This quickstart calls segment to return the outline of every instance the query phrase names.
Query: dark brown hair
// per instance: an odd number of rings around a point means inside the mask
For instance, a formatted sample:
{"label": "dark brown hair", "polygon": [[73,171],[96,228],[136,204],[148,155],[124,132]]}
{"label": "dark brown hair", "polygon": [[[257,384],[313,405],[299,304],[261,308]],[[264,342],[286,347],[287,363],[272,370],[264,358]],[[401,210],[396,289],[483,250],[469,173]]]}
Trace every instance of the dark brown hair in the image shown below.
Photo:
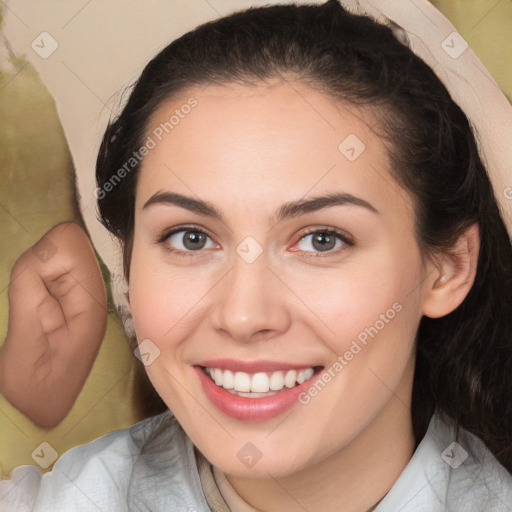
{"label": "dark brown hair", "polygon": [[[449,315],[438,319],[423,317],[417,334],[417,355],[412,402],[412,420],[417,443],[423,437],[434,410],[480,437],[508,470],[512,471],[512,266],[512,247],[468,119],[433,71],[397,35],[397,28],[378,23],[369,17],[349,13],[335,0],[320,5],[288,5],[253,8],[203,25],[174,41],[149,62],[135,86],[123,111],[106,129],[97,160],[97,182],[101,189],[144,142],[150,116],[163,101],[184,93],[193,85],[217,83],[257,84],[270,79],[297,80],[348,104],[374,112],[379,121],[376,127],[387,146],[394,178],[412,197],[415,205],[417,238],[422,251],[449,250],[465,229],[475,223],[479,225],[481,244],[475,283],[463,303]],[[125,273],[128,279],[134,224],[135,191],[139,166],[135,166],[113,189],[97,201],[104,225],[124,243]]]}

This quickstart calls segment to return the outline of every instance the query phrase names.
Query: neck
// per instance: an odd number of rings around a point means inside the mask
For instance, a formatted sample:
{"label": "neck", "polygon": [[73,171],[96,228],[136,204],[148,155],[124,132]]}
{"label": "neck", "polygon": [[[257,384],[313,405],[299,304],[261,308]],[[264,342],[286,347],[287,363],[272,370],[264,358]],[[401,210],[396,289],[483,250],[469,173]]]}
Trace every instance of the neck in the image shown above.
{"label": "neck", "polygon": [[416,443],[413,432],[410,405],[410,380],[406,377],[386,405],[367,427],[347,446],[316,464],[286,477],[254,479],[229,475],[228,480],[239,495],[250,505],[260,511],[270,512],[286,510],[288,512],[304,512],[304,510],[321,510],[327,512],[365,512],[373,510],[392,487],[412,457]]}

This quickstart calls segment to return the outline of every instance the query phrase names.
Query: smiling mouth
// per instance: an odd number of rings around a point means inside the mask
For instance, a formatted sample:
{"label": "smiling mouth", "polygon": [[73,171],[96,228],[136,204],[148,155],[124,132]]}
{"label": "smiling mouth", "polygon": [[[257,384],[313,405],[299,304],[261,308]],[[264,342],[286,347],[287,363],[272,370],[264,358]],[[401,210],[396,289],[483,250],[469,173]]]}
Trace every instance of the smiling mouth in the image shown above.
{"label": "smiling mouth", "polygon": [[248,373],[240,371],[235,372],[225,369],[210,367],[202,367],[202,369],[217,386],[224,389],[230,393],[239,396],[249,398],[258,398],[270,396],[293,388],[309,380],[320,371],[324,368],[320,366],[314,366],[307,368],[264,372]]}

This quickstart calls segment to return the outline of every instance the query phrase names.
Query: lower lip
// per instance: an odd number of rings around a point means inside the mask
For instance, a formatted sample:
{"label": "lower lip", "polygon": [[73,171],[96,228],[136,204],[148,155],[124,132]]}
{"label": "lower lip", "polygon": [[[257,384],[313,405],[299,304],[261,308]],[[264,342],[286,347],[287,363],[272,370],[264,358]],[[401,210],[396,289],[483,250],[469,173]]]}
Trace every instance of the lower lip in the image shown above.
{"label": "lower lip", "polygon": [[221,411],[227,415],[237,420],[256,421],[262,421],[273,418],[283,413],[292,407],[298,400],[298,396],[312,385],[313,379],[321,372],[316,372],[313,377],[301,384],[267,397],[253,398],[242,397],[231,393],[221,387],[217,386],[205,372],[202,367],[194,367],[199,377],[203,390],[212,403]]}

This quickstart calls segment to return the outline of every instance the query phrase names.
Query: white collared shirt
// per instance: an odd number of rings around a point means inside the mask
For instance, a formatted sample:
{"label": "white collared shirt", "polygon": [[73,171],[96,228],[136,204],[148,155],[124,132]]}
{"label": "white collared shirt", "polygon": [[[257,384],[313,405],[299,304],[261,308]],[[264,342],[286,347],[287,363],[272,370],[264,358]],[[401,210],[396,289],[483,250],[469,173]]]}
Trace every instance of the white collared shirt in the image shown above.
{"label": "white collared shirt", "polygon": [[[50,472],[43,474],[34,466],[21,466],[13,470],[9,479],[0,481],[0,512],[83,512],[95,511],[208,512],[212,510],[238,512],[251,512],[255,510],[238,496],[220,470],[203,463],[200,476],[194,446],[172,414],[167,412],[105,435],[87,444],[74,447],[59,458]],[[374,510],[378,512],[435,512],[439,511],[488,512],[510,512],[512,508],[512,477],[476,436],[462,430],[456,440],[453,426],[446,424],[434,414],[427,432],[410,461],[391,489]],[[216,478],[210,478],[210,487],[205,487],[206,473]]]}

